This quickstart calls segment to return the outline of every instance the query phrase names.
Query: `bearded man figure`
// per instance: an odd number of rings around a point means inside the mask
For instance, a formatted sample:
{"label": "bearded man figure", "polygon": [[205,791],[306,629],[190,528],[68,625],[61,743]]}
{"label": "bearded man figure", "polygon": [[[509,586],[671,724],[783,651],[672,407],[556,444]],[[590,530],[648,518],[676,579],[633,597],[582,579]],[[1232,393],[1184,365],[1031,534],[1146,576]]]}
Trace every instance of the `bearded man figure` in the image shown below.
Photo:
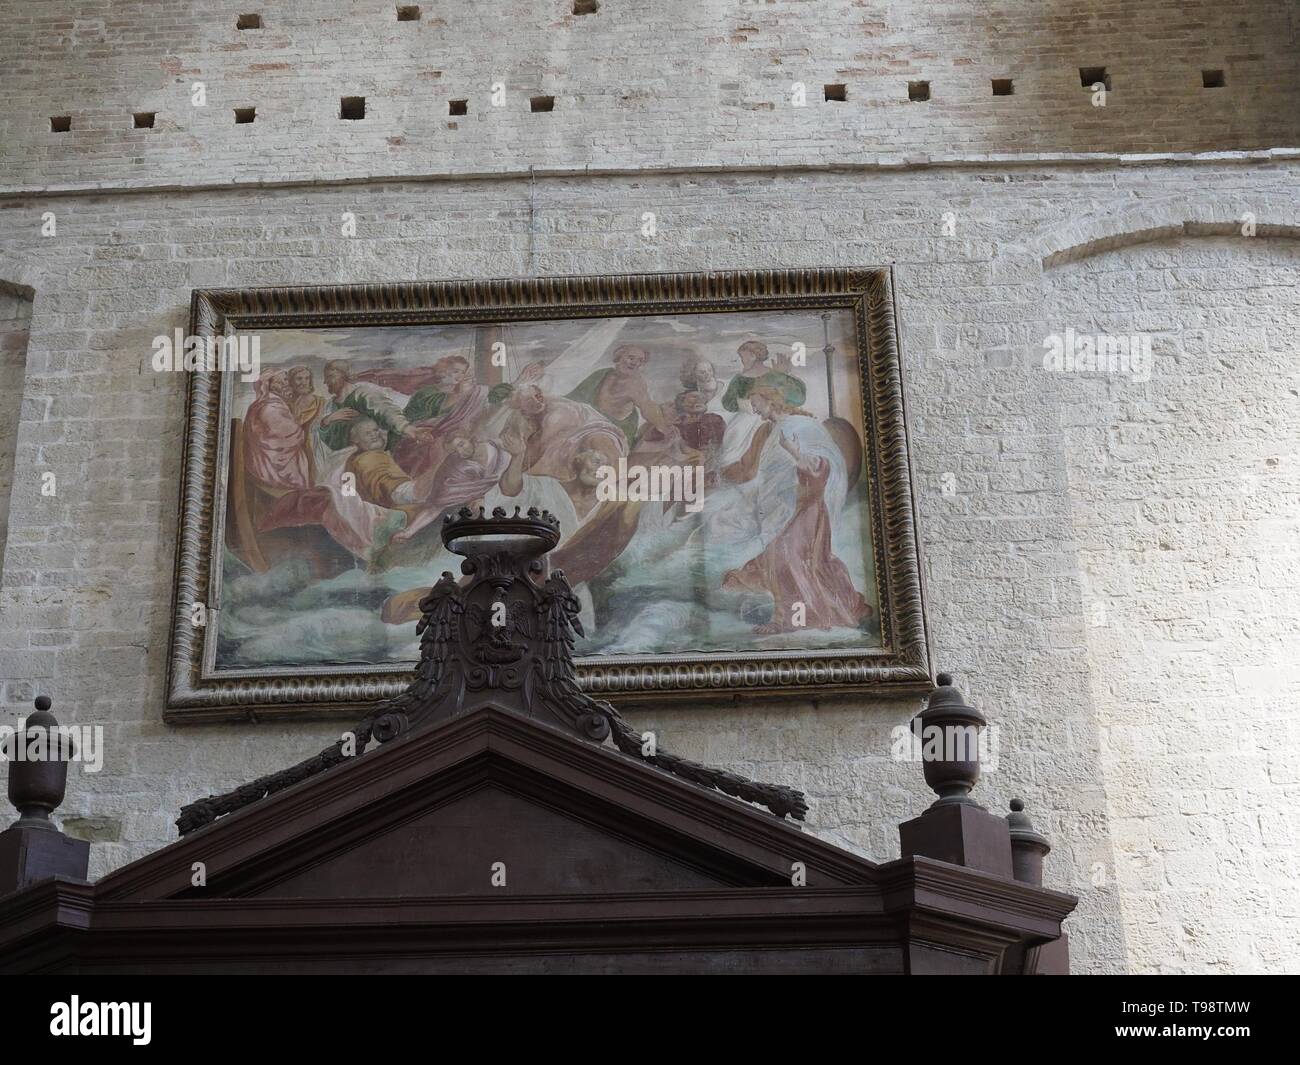
{"label": "bearded man figure", "polygon": [[669,423],[660,406],[652,399],[642,371],[650,356],[646,349],[637,345],[623,344],[613,351],[613,366],[594,371],[567,395],[567,399],[584,403],[594,408],[622,430],[629,448],[636,442],[643,418],[654,426],[665,429]]}
{"label": "bearded man figure", "polygon": [[276,370],[260,376],[255,385],[255,398],[245,416],[242,438],[245,469],[259,487],[276,496],[288,491],[311,487],[311,471],[306,434],[291,405],[292,395],[289,370]]}
{"label": "bearded man figure", "polygon": [[424,427],[412,427],[402,410],[403,404],[401,396],[378,384],[354,378],[348,364],[340,360],[331,360],[325,364],[323,376],[331,395],[329,409],[319,421],[318,434],[323,443],[333,451],[340,451],[350,444],[350,423],[361,418],[368,418],[385,431],[387,447],[391,450],[403,437],[410,436],[427,439],[428,430]]}
{"label": "bearded man figure", "polygon": [[516,389],[536,381],[543,373],[542,363],[526,365],[513,382],[503,382],[490,387],[477,381],[470,361],[462,355],[451,355],[438,360],[432,368],[433,382],[415,392],[403,409],[403,414],[412,427],[424,433],[409,434],[394,445],[393,454],[401,466],[415,476],[439,467],[453,449],[451,445],[456,436],[473,433],[495,408],[510,398]]}

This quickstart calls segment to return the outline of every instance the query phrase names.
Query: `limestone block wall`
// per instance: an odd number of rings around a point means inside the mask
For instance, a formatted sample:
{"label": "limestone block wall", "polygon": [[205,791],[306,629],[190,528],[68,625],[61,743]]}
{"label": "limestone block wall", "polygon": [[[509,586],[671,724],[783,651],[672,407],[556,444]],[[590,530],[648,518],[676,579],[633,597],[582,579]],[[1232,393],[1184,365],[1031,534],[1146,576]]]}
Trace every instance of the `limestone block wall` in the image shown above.
{"label": "limestone block wall", "polygon": [[[1049,860],[1049,883],[1082,896],[1071,930],[1079,970],[1295,966],[1294,847],[1284,825],[1294,790],[1275,675],[1251,668],[1285,655],[1295,621],[1278,596],[1279,565],[1248,565],[1251,542],[1281,550],[1293,494],[1294,396],[1275,376],[1295,353],[1286,285],[1294,286],[1295,166],[1199,163],[1194,165],[961,167],[936,170],[455,181],[290,189],[10,198],[0,216],[0,274],[37,273],[0,607],[0,673],[7,679],[5,714],[20,715],[32,690],[49,691],[68,719],[107,726],[105,770],[74,778],[65,820],[94,839],[93,871],[100,874],[173,838],[172,820],[183,802],[286,764],[334,736],[331,723],[173,727],[161,724],[184,381],[150,368],[151,338],[185,324],[190,290],[197,285],[303,284],[531,274],[887,263],[894,267],[936,655],[1000,726],[999,763],[976,791],[995,810],[1018,793],[1057,846]],[[881,860],[897,854],[895,825],[928,803],[917,766],[891,760],[890,730],[910,718],[917,700],[867,698],[637,711],[634,719],[680,752],[807,789],[812,801],[809,831]],[[1163,424],[1199,426],[1195,455],[1215,466],[1204,492],[1232,476],[1224,445],[1243,413],[1258,420],[1257,449],[1239,457],[1261,480],[1239,540],[1217,553],[1208,530],[1185,564],[1213,568],[1227,551],[1237,619],[1250,601],[1268,605],[1246,637],[1220,647],[1190,592],[1152,587],[1133,554],[1133,591],[1109,584],[1107,525],[1146,513],[1148,539],[1190,487],[1161,498],[1160,462],[1189,463],[1194,443]],[[1162,676],[1189,681],[1197,713],[1219,657],[1249,652],[1230,689],[1216,689],[1217,743],[1245,746],[1184,800],[1182,733],[1134,791],[1123,731],[1141,721],[1158,737],[1167,707],[1188,705],[1142,680],[1149,658],[1133,651],[1136,635],[1180,619]],[[1176,333],[1187,352],[1174,359],[1159,340],[1151,382],[1043,370],[1043,338],[1057,328],[1094,325],[1102,293],[1111,314],[1098,328]],[[1236,896],[1188,879],[1186,857],[1164,860],[1180,840],[1251,872],[1257,923],[1273,922],[1271,936],[1243,955]],[[1138,500],[1115,492],[1111,474],[1133,445],[1106,399],[1175,435],[1145,439]],[[1233,380],[1234,410],[1213,387],[1188,381],[1203,354],[1256,367]],[[1230,335],[1256,312],[1267,321],[1234,349],[1197,347],[1188,337],[1214,320]],[[1242,795],[1260,844],[1237,837],[1245,813],[1223,802],[1227,793]],[[1223,236],[1246,211],[1258,216],[1256,236]],[[1104,596],[1114,629],[1089,625],[1095,595]],[[58,496],[40,496],[39,474],[57,474]],[[41,215],[53,208],[59,235],[41,237]],[[1129,240],[1163,240],[1174,230],[1181,240],[1106,251]],[[657,214],[657,237],[642,237],[643,212]],[[357,217],[355,237],[340,234],[344,211]],[[1072,262],[1072,248],[1100,252]]]}
{"label": "limestone block wall", "polygon": [[[597,5],[560,0],[395,5],[361,0],[0,3],[0,520],[7,514],[0,579],[0,716],[13,722],[45,691],[63,720],[105,727],[103,772],[73,775],[63,825],[91,840],[95,876],[168,842],[181,804],[292,762],[335,738],[332,722],[166,727],[162,722],[185,381],[151,369],[152,337],[186,325],[193,288],[641,271],[886,264],[894,273],[935,655],[999,727],[998,759],[975,796],[999,812],[1017,794],[1054,845],[1047,880],[1082,899],[1070,926],[1076,971],[1296,971],[1300,950],[1296,808],[1297,512],[1297,250],[1300,227],[1300,75],[1296,7],[1290,0],[994,3],[851,0],[600,0]],[[811,800],[809,831],[879,860],[897,855],[896,825],[929,803],[917,766],[892,760],[890,733],[918,709],[919,699],[866,697],[639,710],[631,716],[680,753],[804,788]],[[1151,373],[1045,370],[1045,340],[1065,334],[1150,338]],[[1083,83],[1092,77],[1110,83],[1102,107]]]}
{"label": "limestone block wall", "polygon": [[1053,320],[1085,333],[1150,332],[1156,360],[1150,381],[1142,385],[1120,375],[1093,375],[1061,421],[1083,585],[1091,677],[1130,957],[1136,967],[1149,971],[1293,969],[1300,928],[1299,849],[1300,697],[1300,366],[1300,243],[1209,236],[1161,241],[1082,258],[1047,271],[1047,307]]}
{"label": "limestone block wall", "polygon": [[31,306],[31,300],[16,290],[6,291],[0,288],[0,567],[2,567],[2,552],[8,530],[8,510],[23,388]]}

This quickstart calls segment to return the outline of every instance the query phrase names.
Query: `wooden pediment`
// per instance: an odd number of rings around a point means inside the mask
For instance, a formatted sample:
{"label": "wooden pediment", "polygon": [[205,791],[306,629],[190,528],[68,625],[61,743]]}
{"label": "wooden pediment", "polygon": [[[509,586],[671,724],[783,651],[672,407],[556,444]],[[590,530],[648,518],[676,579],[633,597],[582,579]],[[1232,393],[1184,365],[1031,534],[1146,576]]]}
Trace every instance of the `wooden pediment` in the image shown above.
{"label": "wooden pediment", "polygon": [[[0,898],[0,972],[456,972],[1034,972],[1044,944],[1063,943],[1060,924],[1075,900],[1013,879],[1008,822],[954,800],[903,826],[927,846],[882,866],[818,840],[788,821],[808,812],[805,796],[787,785],[756,781],[661,750],[644,751],[640,734],[612,707],[579,690],[571,657],[581,607],[563,575],[541,560],[559,538],[558,522],[545,512],[477,514],[465,509],[443,525],[443,542],[465,557],[463,583],[446,573],[421,601],[421,660],[405,693],[372,707],[343,738],[300,763],[185,806],[177,820],[182,838],[90,886],[70,862]],[[8,852],[24,870],[51,868],[31,847],[59,833],[40,825],[9,830]],[[959,842],[993,839],[988,852],[949,847],[953,822]],[[949,686],[939,711],[968,710]]]}
{"label": "wooden pediment", "polygon": [[813,888],[869,883],[874,864],[830,846],[763,811],[663,773],[607,747],[582,742],[534,720],[487,706],[464,718],[394,741],[358,759],[277,793],[110,875],[97,885],[98,898],[116,900],[258,897],[277,898],[387,898],[482,895],[554,895],[789,886],[800,868]]}
{"label": "wooden pediment", "polygon": [[92,884],[55,878],[0,898],[0,972],[156,973],[797,972],[1037,972],[1039,945],[1057,941],[1074,899],[1004,878],[917,856],[877,865],[817,839],[768,813],[527,717],[490,706],[404,737],[265,797]]}

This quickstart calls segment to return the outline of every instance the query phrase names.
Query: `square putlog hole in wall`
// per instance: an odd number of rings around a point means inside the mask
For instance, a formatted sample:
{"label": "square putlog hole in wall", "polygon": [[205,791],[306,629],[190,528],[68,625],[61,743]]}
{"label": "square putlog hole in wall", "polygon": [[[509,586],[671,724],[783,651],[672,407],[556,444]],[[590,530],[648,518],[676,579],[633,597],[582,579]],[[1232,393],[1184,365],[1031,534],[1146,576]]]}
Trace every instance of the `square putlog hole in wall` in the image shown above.
{"label": "square putlog hole in wall", "polygon": [[930,83],[927,81],[908,81],[908,101],[919,102],[929,101],[931,97],[930,88]]}
{"label": "square putlog hole in wall", "polygon": [[70,132],[71,128],[71,116],[54,116],[49,119],[51,132],[60,133]]}
{"label": "square putlog hole in wall", "polygon": [[421,8],[416,5],[405,5],[396,7],[397,21],[408,22],[420,21],[421,17]]}
{"label": "square putlog hole in wall", "polygon": [[236,124],[246,124],[253,123],[256,118],[256,109],[252,107],[234,108],[234,119]]}
{"label": "square putlog hole in wall", "polygon": [[462,116],[467,114],[467,109],[468,101],[464,99],[449,100],[448,107],[448,114],[454,116]]}
{"label": "square putlog hole in wall", "polygon": [[155,123],[156,113],[150,112],[133,113],[133,128],[140,129],[147,129],[154,128]]}
{"label": "square putlog hole in wall", "polygon": [[573,15],[587,15],[599,13],[599,4],[598,0],[574,0],[573,7]]}
{"label": "square putlog hole in wall", "polygon": [[344,120],[361,120],[365,118],[365,97],[341,97],[340,102],[340,118]]}
{"label": "square putlog hole in wall", "polygon": [[262,19],[260,14],[242,14],[237,17],[236,25],[238,30],[258,30],[263,28]]}
{"label": "square putlog hole in wall", "polygon": [[846,84],[828,84],[824,86],[824,100],[827,102],[845,102],[847,98]]}
{"label": "square putlog hole in wall", "polygon": [[991,83],[993,96],[1009,96],[1014,94],[1014,83],[1013,79],[992,79]]}
{"label": "square putlog hole in wall", "polygon": [[1109,91],[1111,87],[1110,77],[1106,67],[1082,67],[1079,71],[1081,86],[1087,90],[1093,90],[1095,86],[1099,84]]}
{"label": "square putlog hole in wall", "polygon": [[535,113],[550,112],[554,110],[554,96],[536,96],[530,98],[530,110]]}
{"label": "square putlog hole in wall", "polygon": [[1202,87],[1208,89],[1225,87],[1226,83],[1224,71],[1220,69],[1202,70]]}

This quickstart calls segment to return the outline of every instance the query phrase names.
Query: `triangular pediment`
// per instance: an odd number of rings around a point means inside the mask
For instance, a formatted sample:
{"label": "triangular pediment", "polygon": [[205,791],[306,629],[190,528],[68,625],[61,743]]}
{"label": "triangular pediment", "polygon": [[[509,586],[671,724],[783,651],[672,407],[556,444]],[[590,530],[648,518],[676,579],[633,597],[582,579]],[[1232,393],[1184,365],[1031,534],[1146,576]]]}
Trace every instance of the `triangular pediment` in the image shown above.
{"label": "triangular pediment", "polygon": [[616,751],[577,739],[512,712],[488,707],[452,722],[405,737],[236,812],[111,875],[96,885],[98,897],[122,901],[176,898],[398,898],[506,894],[549,895],[706,890],[721,887],[788,887],[799,862],[811,887],[861,884],[873,881],[874,865],[822,842],[763,811],[671,776]]}
{"label": "triangular pediment", "polygon": [[502,782],[489,781],[455,796],[420,815],[304,869],[300,869],[254,892],[260,896],[286,898],[452,896],[496,893],[559,894],[582,892],[599,883],[605,891],[624,892],[700,889],[729,886],[722,876],[703,870],[665,850],[657,850],[540,803],[535,796],[515,790]]}

